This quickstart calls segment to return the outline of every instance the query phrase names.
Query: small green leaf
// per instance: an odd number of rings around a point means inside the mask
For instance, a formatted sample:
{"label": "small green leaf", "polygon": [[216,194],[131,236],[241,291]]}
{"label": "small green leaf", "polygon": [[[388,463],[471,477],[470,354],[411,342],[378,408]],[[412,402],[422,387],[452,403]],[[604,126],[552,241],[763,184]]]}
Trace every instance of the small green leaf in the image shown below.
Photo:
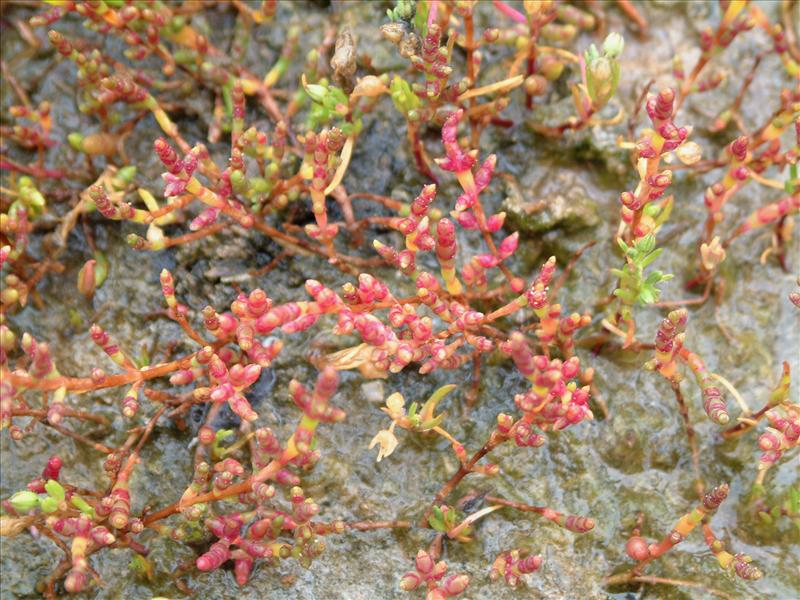
{"label": "small green leaf", "polygon": [[793,195],[798,181],[798,167],[796,163],[790,166],[790,170],[789,177],[785,183],[784,188],[787,194]]}
{"label": "small green leaf", "polygon": [[148,350],[146,347],[143,347],[138,357],[135,358],[134,361],[136,363],[137,367],[142,368],[146,367],[150,365],[150,358]]}
{"label": "small green leaf", "polygon": [[660,256],[663,252],[663,248],[659,248],[649,252],[646,256],[644,256],[640,259],[639,264],[640,268],[644,269]]}
{"label": "small green leaf", "polygon": [[419,404],[417,402],[413,402],[410,406],[407,414],[408,418],[412,419],[416,417],[418,408],[419,408]]}
{"label": "small green leaf", "polygon": [[589,48],[585,51],[584,56],[586,63],[590,65],[601,56],[595,44],[591,44]]}
{"label": "small green leaf", "polygon": [[40,502],[39,496],[35,493],[28,490],[18,492],[11,497],[9,501],[14,510],[20,513],[26,513],[38,506],[39,506]]}
{"label": "small green leaf", "polygon": [[790,508],[792,513],[797,514],[800,510],[800,488],[792,487],[789,490],[789,502]]}
{"label": "small green leaf", "polygon": [[655,247],[656,242],[655,237],[651,232],[644,237],[636,243],[636,246],[639,251],[643,253],[649,253],[653,251]]}
{"label": "small green leaf", "polygon": [[439,426],[444,419],[447,413],[442,413],[434,418],[422,421],[418,428],[423,431],[427,431]]}
{"label": "small green leaf", "polygon": [[93,256],[96,262],[94,267],[95,271],[95,287],[100,288],[107,278],[110,265],[108,258],[103,252],[96,250]]}
{"label": "small green leaf", "polygon": [[49,513],[55,512],[58,508],[59,503],[58,500],[49,496],[45,498],[40,500],[40,506],[43,512]]}
{"label": "small green leaf", "polygon": [[219,429],[215,435],[214,443],[218,443],[223,441],[229,437],[234,434],[234,431],[229,429]]}
{"label": "small green leaf", "polygon": [[305,84],[305,90],[308,95],[313,101],[317,103],[322,104],[324,100],[327,93],[327,89],[325,86],[316,84]]}
{"label": "small green leaf", "polygon": [[635,295],[629,290],[623,289],[618,289],[614,291],[614,295],[621,299],[624,302],[630,304],[635,303],[636,299]]}
{"label": "small green leaf", "polygon": [[[438,403],[449,393],[457,387],[455,384],[449,384],[440,387],[430,396],[421,409],[420,413],[420,417],[423,421],[423,425],[427,430],[438,425],[442,420],[438,417],[434,419],[433,414]],[[428,426],[424,424],[431,422],[433,419],[436,423]]]}
{"label": "small green leaf", "polygon": [[74,506],[83,513],[93,518],[95,514],[93,508],[81,497],[74,493],[71,497],[70,501],[72,504]]}
{"label": "small green leaf", "polygon": [[443,511],[444,517],[444,523],[448,531],[453,528],[457,525],[458,517],[457,512],[453,509],[449,507],[444,507],[448,510]]}
{"label": "small green leaf", "polygon": [[443,522],[432,515],[429,519],[429,523],[432,528],[437,531],[446,531],[446,528]]}
{"label": "small green leaf", "polygon": [[671,214],[672,210],[674,206],[674,199],[670,198],[663,207],[658,214],[655,220],[654,228],[657,230],[668,220]]}
{"label": "small green leaf", "polygon": [[643,287],[639,295],[639,299],[640,303],[645,304],[651,304],[657,301],[659,295],[657,291],[650,287]]}
{"label": "small green leaf", "polygon": [[446,531],[447,529],[445,523],[445,517],[440,507],[434,507],[431,515],[429,518],[429,523],[434,530],[441,531]]}
{"label": "small green leaf", "polygon": [[332,109],[335,109],[337,105],[348,105],[349,100],[347,96],[342,89],[334,86],[328,86],[328,94],[325,100],[327,104],[329,104]]}
{"label": "small green leaf", "polygon": [[419,107],[421,102],[419,98],[414,94],[409,84],[402,77],[395,75],[390,85],[390,89],[392,100],[397,110],[407,116],[413,110]]}
{"label": "small green leaf", "polygon": [[455,384],[447,384],[438,388],[428,399],[426,403],[426,407],[430,404],[436,405],[439,401],[456,388],[458,386]]}
{"label": "small green leaf", "polygon": [[427,33],[427,21],[429,10],[429,1],[424,0],[418,3],[415,18],[415,27],[420,33],[421,37],[424,37]]}
{"label": "small green leaf", "polygon": [[65,491],[62,485],[55,480],[49,479],[44,487],[49,496],[55,499],[59,502],[63,502],[65,499]]}

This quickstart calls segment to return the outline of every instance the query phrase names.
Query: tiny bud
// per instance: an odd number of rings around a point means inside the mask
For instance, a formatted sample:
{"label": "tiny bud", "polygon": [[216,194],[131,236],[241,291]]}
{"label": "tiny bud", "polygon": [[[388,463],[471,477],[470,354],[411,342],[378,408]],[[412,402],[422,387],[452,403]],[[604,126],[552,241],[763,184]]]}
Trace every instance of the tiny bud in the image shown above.
{"label": "tiny bud", "polygon": [[52,479],[57,480],[63,463],[60,457],[54,454],[48,461],[42,473],[42,478],[46,480]]}
{"label": "tiny bud", "polygon": [[740,181],[744,181],[748,179],[750,175],[750,173],[747,167],[742,166],[735,169],[732,174],[734,178]]}
{"label": "tiny bud", "polygon": [[565,64],[560,60],[554,56],[549,54],[544,54],[539,61],[539,72],[549,81],[554,81],[558,79],[563,72]]}
{"label": "tiny bud", "polygon": [[454,596],[463,592],[467,587],[469,583],[469,575],[464,574],[450,576],[446,579],[442,587],[448,596]]}
{"label": "tiny bud", "polygon": [[616,32],[611,32],[606,38],[603,44],[603,51],[606,56],[610,58],[617,58],[622,54],[624,47],[624,40],[623,36]]}
{"label": "tiny bud", "polygon": [[409,572],[404,575],[400,580],[399,587],[404,591],[409,591],[413,590],[419,586],[423,579],[415,572]]}
{"label": "tiny bud", "polygon": [[506,216],[506,212],[501,212],[495,214],[491,216],[487,219],[487,229],[491,232],[495,232],[501,229],[503,225]]}
{"label": "tiny bud", "polygon": [[213,443],[216,435],[214,430],[209,426],[205,425],[200,428],[198,432],[198,442],[202,445],[206,446]]}
{"label": "tiny bud", "polygon": [[540,568],[543,563],[543,558],[539,555],[530,555],[525,558],[521,560],[517,564],[517,568],[520,572],[525,573],[532,573],[536,571]]}
{"label": "tiny bud", "polygon": [[729,146],[730,151],[736,160],[740,162],[744,161],[746,158],[748,148],[749,140],[748,136],[741,136],[733,141]]}
{"label": "tiny bud", "polygon": [[91,300],[96,290],[96,281],[95,266],[97,262],[95,259],[89,259],[83,266],[78,273],[77,284],[78,291],[88,299],[86,300]]}
{"label": "tiny bud", "polygon": [[538,96],[545,93],[547,86],[547,78],[541,75],[536,74],[528,76],[524,81],[523,87],[526,94],[530,96]]}
{"label": "tiny bud", "polygon": [[715,236],[710,243],[702,243],[700,248],[702,263],[704,267],[709,271],[713,271],[726,257],[726,252],[721,243],[719,236]]}
{"label": "tiny bud", "polygon": [[509,415],[504,413],[497,414],[498,430],[502,433],[508,433],[513,425],[514,421],[513,417]]}
{"label": "tiny bud", "polygon": [[416,557],[415,562],[417,571],[423,575],[430,574],[434,567],[434,562],[431,556],[424,550],[420,549]]}
{"label": "tiny bud", "polygon": [[633,536],[626,542],[626,551],[629,557],[637,561],[642,561],[646,559],[650,556],[650,553],[647,541],[643,538],[639,536]]}
{"label": "tiny bud", "polygon": [[87,573],[81,571],[71,570],[68,574],[64,581],[65,590],[69,593],[77,593],[84,590],[88,582],[88,577]]}
{"label": "tiny bud", "polygon": [[699,145],[694,142],[687,142],[679,146],[674,152],[682,164],[687,165],[693,165],[700,161],[702,157],[702,151]]}
{"label": "tiny bud", "polygon": [[351,98],[364,96],[367,97],[375,97],[380,95],[389,91],[383,82],[377,76],[368,75],[358,80],[351,94]]}
{"label": "tiny bud", "polygon": [[773,433],[771,431],[767,431],[759,437],[758,443],[760,448],[765,452],[778,449],[780,446],[780,441],[778,437]]}

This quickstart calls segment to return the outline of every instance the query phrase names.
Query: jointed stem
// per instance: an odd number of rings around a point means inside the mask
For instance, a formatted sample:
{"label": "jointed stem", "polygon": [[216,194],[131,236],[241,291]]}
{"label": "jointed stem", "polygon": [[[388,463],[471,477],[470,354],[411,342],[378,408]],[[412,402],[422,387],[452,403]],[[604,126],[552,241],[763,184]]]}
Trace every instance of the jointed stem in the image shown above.
{"label": "jointed stem", "polygon": [[474,467],[480,459],[490,452],[497,446],[508,439],[494,430],[482,448],[475,453],[466,463],[461,465],[454,475],[445,483],[435,496],[433,501],[424,514],[419,523],[419,527],[427,527],[429,518],[433,511],[434,507],[440,505],[450,494],[466,475],[472,472]]}
{"label": "jointed stem", "polygon": [[605,586],[611,586],[632,583],[641,583],[655,585],[668,585],[689,587],[702,590],[713,595],[730,600],[734,600],[734,597],[720,590],[708,587],[700,583],[691,581],[660,577],[655,576],[637,575],[628,576],[630,573],[624,573],[607,577],[605,581]]}
{"label": "jointed stem", "polygon": [[700,467],[700,455],[694,428],[690,420],[688,409],[680,389],[680,384],[672,382],[672,387],[686,431],[692,456],[692,461],[695,478],[695,487],[698,497],[702,498],[705,490]]}

